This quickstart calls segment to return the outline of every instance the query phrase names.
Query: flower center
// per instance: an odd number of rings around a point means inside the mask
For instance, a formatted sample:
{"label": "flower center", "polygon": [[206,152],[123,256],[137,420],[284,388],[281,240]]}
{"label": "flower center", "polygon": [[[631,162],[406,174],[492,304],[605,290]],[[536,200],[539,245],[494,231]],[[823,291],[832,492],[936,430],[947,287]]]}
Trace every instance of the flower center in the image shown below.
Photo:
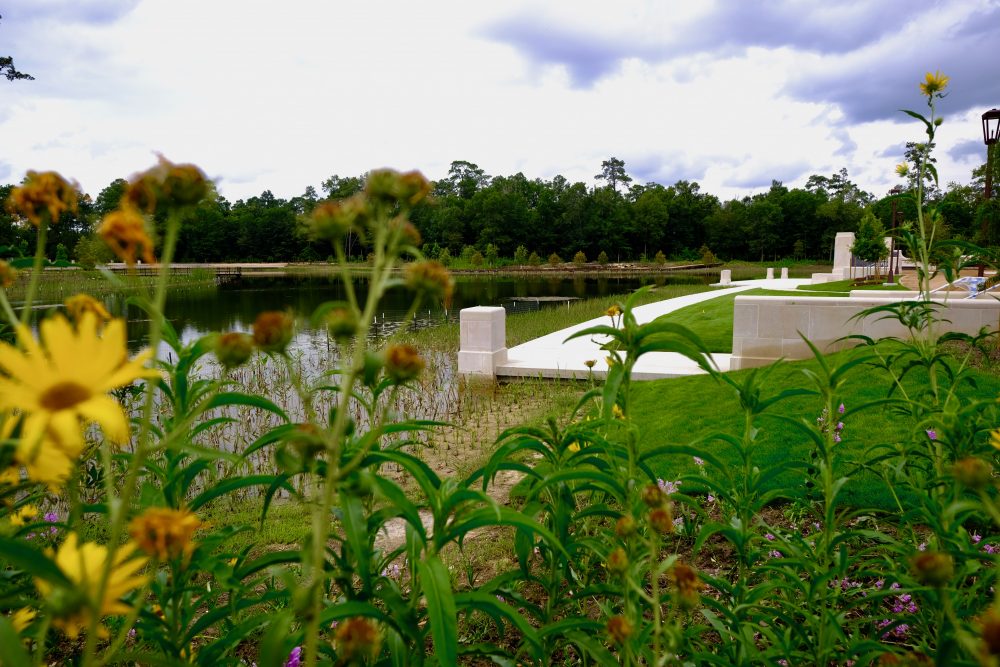
{"label": "flower center", "polygon": [[56,411],[70,408],[90,398],[92,393],[88,388],[74,382],[62,382],[54,385],[43,392],[40,398],[40,403],[45,410]]}

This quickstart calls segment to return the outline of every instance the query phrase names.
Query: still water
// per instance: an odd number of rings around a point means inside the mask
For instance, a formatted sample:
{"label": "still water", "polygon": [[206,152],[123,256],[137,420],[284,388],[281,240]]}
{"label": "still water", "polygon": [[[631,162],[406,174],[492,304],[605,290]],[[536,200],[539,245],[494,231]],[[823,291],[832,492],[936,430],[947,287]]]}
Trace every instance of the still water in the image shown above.
{"label": "still water", "polygon": [[[304,350],[327,346],[326,330],[310,328],[307,318],[321,303],[345,299],[343,285],[338,277],[244,277],[239,286],[215,289],[187,290],[171,293],[166,304],[166,313],[183,340],[190,341],[210,332],[249,331],[258,313],[270,310],[291,310],[299,316],[299,330],[291,348]],[[447,311],[438,303],[424,303],[416,316],[413,326],[424,327],[457,320],[460,309],[478,305],[504,306],[511,313],[538,309],[539,303],[513,300],[517,297],[569,297],[586,298],[626,293],[647,284],[707,284],[718,280],[718,276],[653,276],[646,275],[626,277],[589,276],[565,277],[457,277],[453,300]],[[410,306],[412,295],[403,288],[388,291],[373,321],[373,335],[387,335],[399,327]],[[121,303],[108,304],[116,314],[128,314],[130,346],[141,347],[148,324],[144,312]],[[358,298],[363,303],[367,289],[367,281],[359,280],[354,283]]]}

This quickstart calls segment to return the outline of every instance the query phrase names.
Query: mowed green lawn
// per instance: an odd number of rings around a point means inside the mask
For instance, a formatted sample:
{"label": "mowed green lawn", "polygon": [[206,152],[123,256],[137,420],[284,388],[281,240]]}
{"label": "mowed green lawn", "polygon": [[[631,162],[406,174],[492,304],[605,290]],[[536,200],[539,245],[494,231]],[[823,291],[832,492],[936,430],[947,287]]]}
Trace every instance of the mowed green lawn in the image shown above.
{"label": "mowed green lawn", "polygon": [[[631,416],[640,429],[640,449],[646,450],[668,444],[679,445],[699,441],[699,447],[736,466],[738,457],[719,441],[710,440],[711,434],[721,432],[742,436],[744,415],[735,392],[731,387],[708,376],[692,377],[633,383]],[[850,462],[866,461],[871,447],[922,433],[934,424],[913,423],[884,406],[856,412],[861,405],[886,397],[889,385],[887,377],[872,366],[860,365],[849,372],[840,400],[845,404],[843,440],[837,448],[843,464],[838,474],[846,474],[851,468]],[[758,424],[760,445],[758,465],[762,468],[788,458],[801,461],[809,461],[810,446],[802,433],[794,427],[773,417],[763,416]],[[804,371],[817,371],[819,367],[815,360],[782,362],[767,372],[762,397],[769,397],[789,388],[809,388],[813,386]],[[854,476],[845,489],[847,502],[854,506],[894,509],[892,495],[881,480],[868,472]],[[786,400],[771,407],[768,413],[814,422],[823,408],[817,396],[803,396]],[[656,458],[651,465],[661,478],[669,480],[698,472],[691,456],[672,455]],[[959,396],[994,398],[1000,393],[1000,378],[975,372],[978,388],[962,387]],[[843,363],[854,354],[863,353],[864,347],[827,356],[829,364]],[[801,477],[786,475],[776,480],[775,486],[802,485]],[[904,383],[913,390],[926,379],[913,372]],[[738,383],[753,371],[732,372]]]}

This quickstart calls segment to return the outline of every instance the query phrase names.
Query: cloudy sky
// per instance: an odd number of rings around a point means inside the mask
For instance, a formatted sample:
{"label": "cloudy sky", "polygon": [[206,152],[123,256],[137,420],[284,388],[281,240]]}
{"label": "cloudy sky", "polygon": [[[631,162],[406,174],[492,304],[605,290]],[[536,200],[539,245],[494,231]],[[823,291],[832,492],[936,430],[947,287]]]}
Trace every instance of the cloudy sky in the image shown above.
{"label": "cloudy sky", "polygon": [[499,1],[277,0],[0,0],[0,55],[12,55],[18,69],[36,76],[34,81],[0,82],[0,183],[18,182],[27,169],[57,169],[95,196],[108,182],[150,166],[157,151],[175,161],[196,163],[219,182],[221,192],[232,201],[268,190],[289,198],[335,174],[355,176],[375,167],[418,168],[431,178],[443,177],[453,159],[475,162],[492,175],[562,176],[592,184],[602,160],[615,155],[638,182],[692,180],[722,198],[766,190],[773,178],[801,186],[809,175],[847,168],[853,180],[880,196],[896,182],[892,173],[907,140],[920,140],[922,129],[897,110],[924,108],[917,86],[926,71],[939,69],[951,77],[938,153],[942,181],[968,182],[971,169],[985,159],[979,118],[985,109],[1000,106],[1000,0],[774,0],[614,0]]}

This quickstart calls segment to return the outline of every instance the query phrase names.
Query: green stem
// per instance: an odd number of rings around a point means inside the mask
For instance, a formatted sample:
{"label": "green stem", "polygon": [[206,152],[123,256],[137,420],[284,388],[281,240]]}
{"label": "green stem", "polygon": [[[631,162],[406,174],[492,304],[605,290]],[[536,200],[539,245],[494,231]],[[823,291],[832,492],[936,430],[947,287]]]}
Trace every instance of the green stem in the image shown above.
{"label": "green stem", "polygon": [[40,279],[40,275],[43,269],[42,265],[45,259],[45,247],[47,239],[47,230],[49,222],[49,218],[47,213],[43,213],[40,218],[38,229],[36,249],[33,264],[22,310],[20,321],[21,325],[26,325],[30,318],[31,309]]}

